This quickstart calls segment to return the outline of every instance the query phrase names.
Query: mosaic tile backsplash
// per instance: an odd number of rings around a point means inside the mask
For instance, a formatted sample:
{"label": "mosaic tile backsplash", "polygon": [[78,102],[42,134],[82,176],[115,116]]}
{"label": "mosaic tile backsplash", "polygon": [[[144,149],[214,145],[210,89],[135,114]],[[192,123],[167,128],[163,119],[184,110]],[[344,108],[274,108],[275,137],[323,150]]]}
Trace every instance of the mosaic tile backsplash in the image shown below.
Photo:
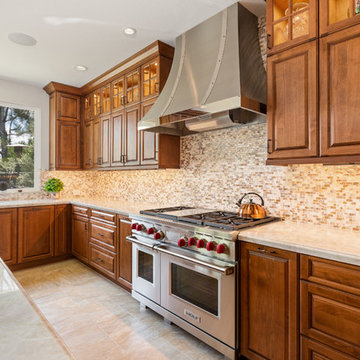
{"label": "mosaic tile backsplash", "polygon": [[165,203],[198,206],[234,211],[237,209],[235,203],[244,192],[256,191],[264,197],[266,207],[271,214],[295,221],[327,224],[332,226],[360,231],[360,165],[325,166],[321,165],[295,165],[286,167],[266,166],[266,124],[254,124],[247,126],[221,130],[184,137],[181,140],[181,169],[161,170],[50,172],[43,172],[42,181],[51,176],[58,176],[65,182],[64,197],[101,197],[131,201],[158,202],[159,206]]}

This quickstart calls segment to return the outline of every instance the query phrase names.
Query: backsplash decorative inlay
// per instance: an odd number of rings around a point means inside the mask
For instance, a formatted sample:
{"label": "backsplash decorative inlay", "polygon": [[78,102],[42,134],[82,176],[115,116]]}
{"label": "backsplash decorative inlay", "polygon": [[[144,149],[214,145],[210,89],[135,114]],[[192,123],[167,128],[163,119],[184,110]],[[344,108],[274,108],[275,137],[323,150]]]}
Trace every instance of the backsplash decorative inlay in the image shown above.
{"label": "backsplash decorative inlay", "polygon": [[96,198],[101,197],[131,201],[156,202],[160,205],[167,203],[199,206],[233,211],[237,209],[235,203],[244,192],[255,191],[263,195],[267,209],[274,215],[283,217],[294,221],[329,224],[335,227],[351,229],[360,231],[360,165],[329,166],[317,165],[295,165],[286,167],[266,166],[266,124],[254,124],[247,126],[215,131],[185,137],[181,138],[181,170],[98,171],[58,172],[43,172],[42,184],[47,177],[55,175],[63,180],[65,185],[63,197],[87,197]]}

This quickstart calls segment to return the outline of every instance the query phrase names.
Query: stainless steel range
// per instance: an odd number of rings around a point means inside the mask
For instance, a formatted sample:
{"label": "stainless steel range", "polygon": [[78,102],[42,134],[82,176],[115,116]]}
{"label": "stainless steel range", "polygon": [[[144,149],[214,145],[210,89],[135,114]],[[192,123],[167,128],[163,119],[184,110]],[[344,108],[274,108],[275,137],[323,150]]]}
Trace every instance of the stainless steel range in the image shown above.
{"label": "stainless steel range", "polygon": [[269,217],[259,220],[245,219],[238,217],[236,213],[199,209],[179,206],[179,207],[156,209],[141,211],[141,215],[132,217],[132,235],[126,238],[133,243],[133,285],[132,296],[146,306],[161,314],[166,319],[185,329],[222,353],[228,358],[235,359],[238,343],[238,265],[237,237],[240,229],[276,220],[276,218]]}

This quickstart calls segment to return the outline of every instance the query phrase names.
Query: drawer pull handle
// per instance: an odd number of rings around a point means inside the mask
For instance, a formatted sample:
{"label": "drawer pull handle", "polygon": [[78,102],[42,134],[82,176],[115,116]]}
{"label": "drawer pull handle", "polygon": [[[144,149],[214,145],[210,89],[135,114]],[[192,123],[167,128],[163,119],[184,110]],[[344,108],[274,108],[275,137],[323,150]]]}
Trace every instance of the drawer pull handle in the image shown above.
{"label": "drawer pull handle", "polygon": [[270,251],[260,248],[258,248],[258,251],[263,253],[272,254],[276,254],[276,251]]}
{"label": "drawer pull handle", "polygon": [[104,263],[104,260],[98,257],[97,259],[100,263]]}
{"label": "drawer pull handle", "polygon": [[98,233],[98,237],[99,236],[103,237],[104,235],[100,233]]}

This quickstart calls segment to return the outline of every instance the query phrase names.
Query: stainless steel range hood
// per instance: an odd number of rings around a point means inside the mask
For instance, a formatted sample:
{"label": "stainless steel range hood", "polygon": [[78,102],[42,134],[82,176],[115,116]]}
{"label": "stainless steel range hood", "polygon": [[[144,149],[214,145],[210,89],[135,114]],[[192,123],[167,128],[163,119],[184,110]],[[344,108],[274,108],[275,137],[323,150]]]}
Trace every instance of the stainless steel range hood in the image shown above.
{"label": "stainless steel range hood", "polygon": [[159,97],[151,109],[138,124],[140,130],[144,130],[176,135],[186,135],[202,131],[212,130],[257,121],[265,120],[266,108],[266,75],[261,56],[257,28],[257,17],[237,2],[228,8],[176,38],[175,54],[171,70],[166,83]]}

